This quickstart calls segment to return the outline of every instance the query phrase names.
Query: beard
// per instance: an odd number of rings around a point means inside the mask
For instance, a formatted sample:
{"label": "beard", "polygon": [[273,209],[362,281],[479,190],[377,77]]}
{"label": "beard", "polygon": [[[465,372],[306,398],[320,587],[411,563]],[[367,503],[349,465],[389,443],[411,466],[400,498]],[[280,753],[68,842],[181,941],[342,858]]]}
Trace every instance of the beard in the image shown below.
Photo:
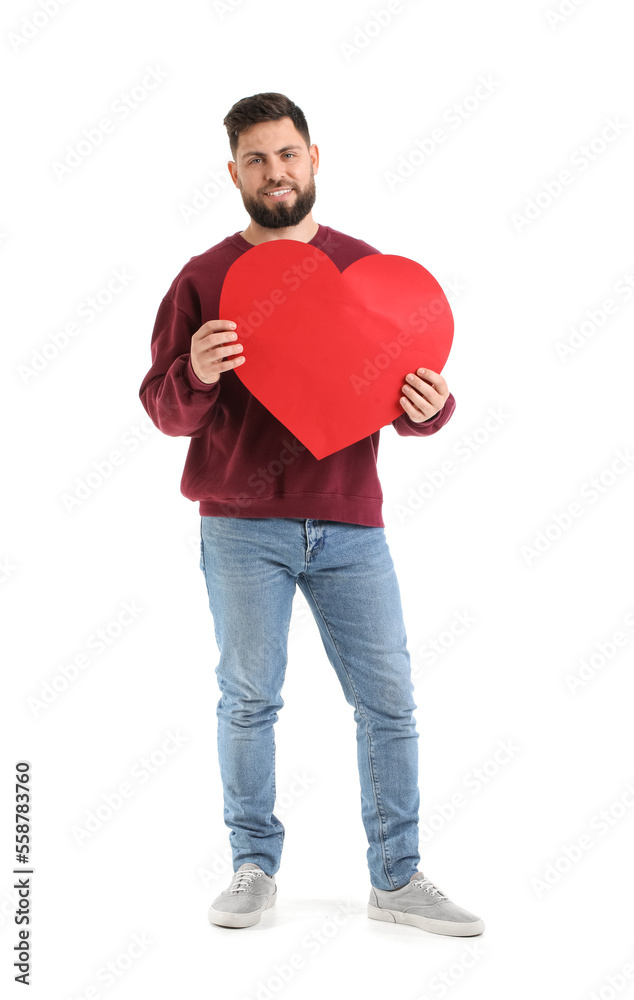
{"label": "beard", "polygon": [[252,197],[240,189],[245,209],[253,221],[264,228],[273,229],[296,226],[309,214],[316,200],[316,191],[313,172],[311,168],[311,178],[305,188],[299,189],[294,185],[280,185],[280,188],[287,187],[292,187],[295,192],[295,197],[290,205],[286,202],[273,202],[270,207],[266,203],[266,195],[258,197]]}

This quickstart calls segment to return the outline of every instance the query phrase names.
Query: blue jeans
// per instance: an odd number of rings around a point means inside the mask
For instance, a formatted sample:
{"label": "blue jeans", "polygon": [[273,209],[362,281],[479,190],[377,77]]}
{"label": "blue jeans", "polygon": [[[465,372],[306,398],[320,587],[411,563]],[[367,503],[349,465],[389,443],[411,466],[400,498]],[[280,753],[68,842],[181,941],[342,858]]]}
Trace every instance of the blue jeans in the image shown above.
{"label": "blue jeans", "polygon": [[301,589],[314,616],[329,659],[339,678],[346,700],[354,707],[362,818],[368,841],[367,860],[372,887],[389,890],[402,887],[418,869],[418,740],[410,662],[397,577],[383,528],[316,519],[201,516],[201,556],[220,659],[215,669],[221,696],[217,706],[217,740],[224,801],[224,820],[229,829],[234,871],[246,861],[257,863],[269,876],[277,873],[280,864],[285,828],[273,812],[276,795],[274,724],[284,703],[281,694],[286,669],[289,625],[296,585]]}

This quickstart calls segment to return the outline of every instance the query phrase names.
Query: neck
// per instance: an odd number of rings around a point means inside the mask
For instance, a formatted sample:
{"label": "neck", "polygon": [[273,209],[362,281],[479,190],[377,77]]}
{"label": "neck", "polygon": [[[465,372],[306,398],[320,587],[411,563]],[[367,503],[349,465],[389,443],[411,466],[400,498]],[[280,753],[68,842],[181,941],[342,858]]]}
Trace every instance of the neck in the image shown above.
{"label": "neck", "polygon": [[272,229],[263,227],[251,220],[250,224],[241,234],[246,240],[254,245],[258,245],[264,242],[280,239],[289,239],[307,243],[317,234],[320,225],[312,219],[312,212],[296,226]]}

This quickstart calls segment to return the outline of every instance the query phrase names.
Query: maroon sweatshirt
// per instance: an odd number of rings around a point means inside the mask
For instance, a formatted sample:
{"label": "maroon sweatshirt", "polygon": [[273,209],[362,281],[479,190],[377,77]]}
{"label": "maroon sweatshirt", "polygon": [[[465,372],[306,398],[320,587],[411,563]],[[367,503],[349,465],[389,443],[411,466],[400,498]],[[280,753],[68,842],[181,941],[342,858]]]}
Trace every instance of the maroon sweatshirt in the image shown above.
{"label": "maroon sweatshirt", "polygon": [[[185,498],[199,502],[200,516],[303,518],[334,520],[384,528],[382,513],[383,496],[377,469],[380,430],[318,461],[305,446],[252,395],[233,370],[223,371],[215,384],[204,384],[193,371],[189,353],[191,337],[206,321],[219,318],[219,302],[224,276],[233,262],[253,246],[238,232],[190,260],[176,276],[159,307],[151,340],[152,365],[138,391],[143,405],[156,427],[166,435],[191,437],[180,487]],[[324,251],[341,271],[359,258],[381,251],[329,227],[321,225],[310,244]],[[440,411],[426,422],[414,423],[405,412],[391,422],[398,435],[422,437],[435,433],[450,419],[456,404],[451,393]]]}

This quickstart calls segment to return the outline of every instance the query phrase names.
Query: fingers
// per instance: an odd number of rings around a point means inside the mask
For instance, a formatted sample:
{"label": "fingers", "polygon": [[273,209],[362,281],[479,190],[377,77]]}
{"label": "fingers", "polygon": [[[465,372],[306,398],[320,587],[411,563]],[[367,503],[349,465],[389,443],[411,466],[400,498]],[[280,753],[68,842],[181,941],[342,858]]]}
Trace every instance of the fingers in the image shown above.
{"label": "fingers", "polygon": [[242,344],[236,343],[238,335],[235,331],[236,324],[232,321],[220,320],[213,320],[204,324],[194,336],[199,343],[201,351],[209,352],[214,360],[219,360],[229,354],[239,353],[242,349]]}
{"label": "fingers", "polygon": [[237,325],[234,321],[223,319],[218,319],[216,320],[211,320],[204,323],[200,329],[205,331],[207,333],[231,329],[235,330]]}
{"label": "fingers", "polygon": [[416,422],[428,419],[441,409],[448,395],[447,384],[443,376],[429,369],[417,369],[416,373],[411,372],[406,375],[402,390],[403,394],[400,398],[401,405],[406,413]]}
{"label": "fingers", "polygon": [[244,363],[245,359],[241,353],[243,349],[242,344],[237,342],[236,324],[232,320],[218,320],[206,321],[192,337],[190,353],[195,374],[203,381],[210,383],[217,381],[222,372],[235,368]]}
{"label": "fingers", "polygon": [[231,321],[221,320],[206,321],[197,332],[198,339],[205,341],[206,346],[223,343],[236,338],[236,324]]}
{"label": "fingers", "polygon": [[404,412],[416,423],[422,422],[432,416],[437,410],[434,411],[430,404],[428,408],[429,412],[424,412],[417,406],[404,396],[400,397],[400,403]]}
{"label": "fingers", "polygon": [[446,381],[442,375],[429,369],[418,368],[415,372],[409,373],[415,376],[416,381],[411,381],[406,378],[406,380],[415,386],[426,382],[431,384],[436,390],[442,394],[448,394],[447,385]]}
{"label": "fingers", "polygon": [[[443,405],[446,395],[443,391],[443,385],[446,390],[446,383],[442,375],[427,370],[424,377],[410,373],[406,376],[402,389],[405,398],[420,405],[424,413],[423,401],[431,404],[434,408],[438,409]],[[432,376],[435,382],[430,384]],[[429,376],[430,382],[426,380]]]}

